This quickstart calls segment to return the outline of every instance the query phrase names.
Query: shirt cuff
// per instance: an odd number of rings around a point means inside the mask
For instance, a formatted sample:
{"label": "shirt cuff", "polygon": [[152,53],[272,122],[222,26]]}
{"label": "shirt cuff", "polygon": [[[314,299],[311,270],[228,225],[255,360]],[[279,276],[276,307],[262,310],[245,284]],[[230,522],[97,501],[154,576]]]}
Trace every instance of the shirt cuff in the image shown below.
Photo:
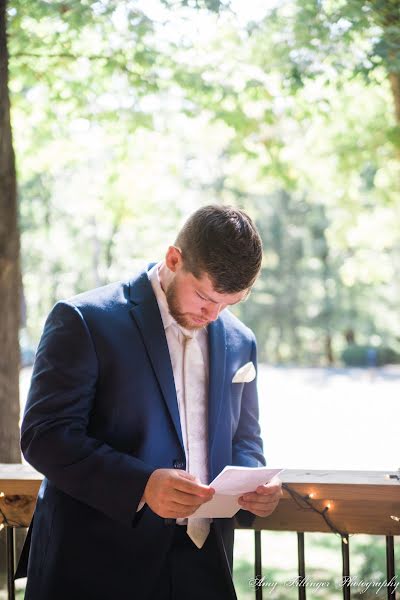
{"label": "shirt cuff", "polygon": [[145,503],[145,502],[143,499],[139,502],[136,512],[138,512],[144,507]]}

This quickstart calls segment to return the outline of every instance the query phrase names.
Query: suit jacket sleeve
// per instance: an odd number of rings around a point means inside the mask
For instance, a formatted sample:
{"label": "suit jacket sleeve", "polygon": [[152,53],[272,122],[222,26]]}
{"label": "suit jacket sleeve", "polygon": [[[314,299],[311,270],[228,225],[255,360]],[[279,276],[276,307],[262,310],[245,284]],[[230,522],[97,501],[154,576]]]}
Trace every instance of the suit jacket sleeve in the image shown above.
{"label": "suit jacket sleeve", "polygon": [[105,443],[88,435],[88,424],[94,403],[98,369],[97,357],[89,330],[78,307],[64,302],[56,304],[48,317],[38,349],[33,372],[31,385],[21,428],[21,447],[26,460],[62,491],[129,526],[135,525],[142,511],[136,517],[136,510],[149,477],[154,469],[133,456],[117,451]]}

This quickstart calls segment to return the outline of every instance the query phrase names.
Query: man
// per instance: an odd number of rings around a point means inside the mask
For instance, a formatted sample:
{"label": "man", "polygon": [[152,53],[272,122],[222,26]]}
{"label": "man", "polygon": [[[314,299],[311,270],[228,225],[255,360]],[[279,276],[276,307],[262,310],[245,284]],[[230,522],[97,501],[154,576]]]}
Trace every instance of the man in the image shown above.
{"label": "man", "polygon": [[[256,349],[254,334],[225,308],[246,298],[259,272],[262,255],[261,240],[250,218],[243,212],[229,207],[205,206],[194,213],[180,231],[174,245],[169,247],[164,261],[151,266],[129,282],[112,284],[56,304],[48,317],[38,350],[22,426],[21,446],[27,461],[44,474],[31,527],[26,600],[113,600],[119,598],[171,600],[201,599],[222,600],[236,598],[231,578],[233,543],[233,519],[197,519],[191,516],[198,507],[212,498],[213,490],[208,484],[226,465],[257,466],[265,465],[258,421],[258,406],[255,375]],[[269,515],[278,503],[281,492],[279,480],[246,494],[240,502],[247,515]],[[18,574],[23,574],[25,547]],[[236,378],[245,368],[247,376]]]}

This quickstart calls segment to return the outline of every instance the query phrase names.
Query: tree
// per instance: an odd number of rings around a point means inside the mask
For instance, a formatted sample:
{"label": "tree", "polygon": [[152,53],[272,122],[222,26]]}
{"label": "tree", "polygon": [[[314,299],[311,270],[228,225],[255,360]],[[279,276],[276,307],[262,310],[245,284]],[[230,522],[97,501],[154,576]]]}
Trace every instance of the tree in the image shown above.
{"label": "tree", "polygon": [[18,189],[24,280],[28,303],[27,335],[34,344],[40,334],[45,314],[56,300],[132,273],[137,263],[161,255],[164,239],[171,239],[181,216],[201,204],[217,200],[242,206],[253,214],[263,230],[267,257],[258,288],[241,310],[241,316],[257,331],[261,357],[310,363],[340,355],[343,331],[351,324],[362,339],[385,334],[391,341],[399,327],[397,300],[400,280],[399,237],[395,227],[395,205],[399,164],[395,157],[396,122],[387,107],[392,105],[392,90],[387,74],[396,71],[395,47],[396,25],[388,38],[388,13],[378,26],[377,10],[395,5],[376,1],[289,0],[256,23],[236,19],[227,2],[208,0],[161,0],[153,5],[127,0],[49,2],[45,0],[8,0],[9,62],[14,141],[20,173]]}
{"label": "tree", "polygon": [[20,293],[21,283],[19,253],[19,239],[15,163],[10,120],[10,104],[8,90],[8,57],[6,31],[6,0],[0,0],[0,408],[1,412],[0,427],[0,462],[20,462],[19,437],[19,345]]}
{"label": "tree", "polygon": [[339,86],[361,74],[367,84],[381,81],[381,73],[388,79],[393,101],[393,114],[397,125],[388,133],[399,152],[400,143],[400,9],[398,0],[343,0],[339,2],[328,0],[296,0],[290,3],[284,2],[268,16],[274,23],[275,31],[280,31],[280,43],[276,45],[275,57],[279,56],[286,68],[293,92],[302,87],[307,79],[314,79],[324,73],[327,78],[331,77],[333,72]]}
{"label": "tree", "polygon": [[[36,125],[30,128],[31,143],[25,153],[33,157],[38,148],[49,147],[52,158],[48,164],[54,164],[52,146],[64,135],[67,140],[72,119],[85,120],[96,129],[99,123],[124,133],[125,137],[141,127],[152,127],[152,115],[141,107],[142,100],[148,95],[156,94],[168,85],[157,70],[163,66],[165,50],[158,50],[153,22],[130,1],[122,3],[109,0],[100,3],[93,0],[50,3],[44,0],[33,3],[28,0],[0,0],[0,394],[0,462],[19,462],[19,342],[21,282],[19,212],[22,230],[30,232],[39,221],[44,240],[38,245],[46,251],[52,242],[48,234],[57,221],[61,221],[66,213],[59,213],[51,202],[48,182],[52,183],[52,171],[37,172],[24,162],[24,155],[19,151],[18,156],[24,167],[19,189],[25,200],[25,206],[18,206],[15,163],[10,118],[9,68],[11,72],[10,80],[19,91],[12,97],[13,109],[26,116],[36,109]],[[122,205],[115,206],[114,197],[110,211],[112,216],[109,236],[104,240],[104,252],[100,247],[95,222],[89,214],[90,243],[95,251],[91,262],[95,286],[103,282],[99,261],[103,253],[105,268],[110,268],[114,239],[123,220],[130,213]],[[51,304],[58,296],[57,283],[65,267],[55,251],[47,282]],[[209,0],[204,3],[200,2],[196,8],[217,11],[220,3]],[[85,162],[83,158],[74,157],[66,166],[73,169]],[[70,225],[70,238],[77,237],[77,223]],[[32,103],[29,93],[32,89],[38,92],[36,101]],[[41,309],[41,316],[50,308],[47,302]],[[93,282],[82,281],[83,289]]]}

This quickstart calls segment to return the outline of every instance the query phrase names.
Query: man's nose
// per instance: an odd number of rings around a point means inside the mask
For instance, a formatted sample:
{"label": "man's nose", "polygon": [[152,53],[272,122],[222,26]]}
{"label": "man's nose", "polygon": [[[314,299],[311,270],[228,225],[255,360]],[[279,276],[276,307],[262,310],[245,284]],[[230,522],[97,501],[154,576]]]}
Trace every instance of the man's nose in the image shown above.
{"label": "man's nose", "polygon": [[213,321],[217,319],[221,310],[222,306],[221,304],[215,304],[213,303],[207,307],[207,315],[209,319]]}

